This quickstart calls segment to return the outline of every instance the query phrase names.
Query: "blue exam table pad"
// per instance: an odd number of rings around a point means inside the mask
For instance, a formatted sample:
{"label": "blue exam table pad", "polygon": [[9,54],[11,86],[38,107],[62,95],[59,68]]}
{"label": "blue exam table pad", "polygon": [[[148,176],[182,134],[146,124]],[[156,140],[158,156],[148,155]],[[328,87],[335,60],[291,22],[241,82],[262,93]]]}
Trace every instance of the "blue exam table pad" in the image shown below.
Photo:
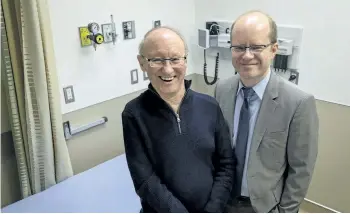
{"label": "blue exam table pad", "polygon": [[71,177],[70,178],[51,187],[44,191],[31,196],[3,208],[0,212],[7,213],[44,213],[42,212],[50,213],[95,212],[93,213],[110,212],[136,213],[140,212],[141,206],[140,200],[135,191],[131,177],[127,165],[125,153],[101,164],[86,171]]}

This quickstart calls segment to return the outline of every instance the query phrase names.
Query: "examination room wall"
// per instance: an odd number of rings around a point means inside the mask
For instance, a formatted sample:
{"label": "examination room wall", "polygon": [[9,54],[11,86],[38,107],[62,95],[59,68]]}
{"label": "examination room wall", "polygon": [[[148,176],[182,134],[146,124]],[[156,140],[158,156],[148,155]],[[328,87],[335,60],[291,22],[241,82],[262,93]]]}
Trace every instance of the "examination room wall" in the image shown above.
{"label": "examination room wall", "polygon": [[[121,113],[126,103],[136,96],[149,85],[149,81],[144,79],[137,60],[138,46],[145,33],[153,27],[153,21],[160,20],[163,26],[169,26],[179,29],[190,44],[196,31],[193,27],[194,23],[194,1],[182,0],[176,2],[159,0],[131,0],[127,1],[103,0],[96,5],[96,1],[90,0],[78,0],[74,1],[68,0],[50,0],[50,13],[52,26],[54,33],[55,52],[59,76],[63,117],[63,121],[69,121],[73,127],[83,125],[105,116],[108,118],[108,123],[75,136],[67,142],[73,166],[74,173],[79,173],[116,156],[124,152],[121,124]],[[97,47],[96,51],[91,47],[80,48],[78,32],[78,27],[86,25],[93,21],[99,24],[109,23],[111,14],[113,13],[118,39],[116,44],[111,43],[103,44]],[[135,20],[135,39],[124,40],[122,22]],[[73,103],[65,104],[62,88],[71,84],[74,89],[75,99]],[[138,68],[138,84],[131,84],[130,71]],[[193,60],[189,57],[189,74],[193,69]],[[61,16],[63,10],[65,15]]]}
{"label": "examination room wall", "polygon": [[[97,2],[93,0],[47,0],[49,4],[51,24],[53,34],[54,50],[59,82],[63,121],[68,121],[75,127],[89,123],[104,116],[108,118],[107,123],[75,136],[67,142],[74,173],[77,174],[124,153],[124,148],[121,121],[121,113],[126,103],[141,93],[149,85],[149,80],[144,80],[143,75],[137,61],[138,46],[145,33],[153,27],[153,21],[160,20],[162,25],[167,25],[179,29],[190,45],[196,31],[193,27],[195,18],[194,0],[167,1],[161,0],[131,0],[127,1],[101,0]],[[8,114],[2,111],[2,160],[6,157],[7,161],[2,161],[2,189],[1,193],[2,207],[20,199],[18,177],[12,139],[9,130],[8,120],[3,116]],[[78,27],[86,26],[91,22],[96,22],[100,25],[111,22],[111,13],[114,19],[118,36],[116,44],[110,43],[98,45],[96,52],[92,46],[82,48],[80,44]],[[123,40],[122,21],[135,21],[135,39]],[[65,86],[73,86],[75,102],[66,104],[64,99],[63,90]],[[138,84],[131,85],[130,70],[138,69]],[[193,73],[193,60],[189,58],[188,74]],[[190,53],[193,47],[189,46]],[[2,100],[2,104],[7,102]]]}
{"label": "examination room wall", "polygon": [[[218,0],[214,2],[210,0],[196,0],[196,28],[205,28],[205,21],[222,20],[232,21],[245,11],[258,9],[265,11],[271,15],[278,24],[291,25],[301,25],[304,29],[299,66],[300,70],[299,85],[302,89],[315,95],[317,99],[317,109],[320,121],[319,146],[319,153],[314,175],[307,195],[308,199],[339,211],[350,212],[350,158],[349,154],[350,148],[350,73],[348,68],[350,43],[349,44],[350,33],[349,16],[350,1],[338,0],[333,1],[317,0],[306,1],[302,0],[289,1],[273,0],[248,0],[244,1],[230,0]],[[197,50],[194,57],[196,61],[196,71],[201,76],[196,76],[198,89],[203,92],[213,94],[213,87],[205,85],[203,77],[203,50]],[[226,78],[235,74],[230,60],[221,59],[219,67],[219,77]],[[215,63],[213,57],[208,57],[208,75],[213,76]]]}
{"label": "examination room wall", "polygon": [[[155,0],[131,0],[123,3],[113,0],[101,0],[98,5],[93,0],[48,0],[50,4],[50,11],[60,87],[63,121],[69,121],[75,126],[88,123],[103,116],[109,117],[107,123],[73,137],[67,143],[75,174],[85,171],[124,152],[121,120],[120,115],[126,103],[138,95],[146,88],[148,81],[144,81],[139,69],[139,85],[128,88],[129,92],[119,96],[115,91],[116,85],[123,87],[118,81],[118,73],[122,79],[134,68],[140,69],[136,62],[137,46],[142,36],[152,25],[152,20],[161,20],[163,25],[175,26],[183,32],[190,46],[189,79],[193,79],[193,89],[212,95],[213,86],[206,86],[202,75],[203,63],[203,53],[195,48],[197,28],[202,27],[205,20],[216,19],[233,20],[241,13],[249,9],[261,9],[266,11],[283,24],[297,24],[305,27],[303,47],[301,62],[300,80],[299,84],[303,89],[316,95],[318,112],[320,117],[320,141],[319,156],[315,172],[307,198],[334,209],[349,212],[350,184],[347,180],[350,176],[349,166],[350,160],[347,154],[350,149],[350,106],[335,104],[350,100],[345,97],[333,96],[349,79],[344,68],[348,67],[343,59],[347,56],[345,51],[350,49],[344,38],[350,38],[348,26],[339,24],[350,19],[350,14],[341,12],[350,6],[346,1],[335,0],[332,4],[328,1],[305,1],[251,0],[244,1],[228,0],[198,0],[194,1],[184,0],[173,1]],[[114,14],[117,30],[121,37],[121,21],[135,20],[136,28],[136,39],[125,41],[121,38],[117,44],[100,45],[95,52],[92,47],[80,48],[77,28],[93,21],[100,23],[110,22],[110,14]],[[2,115],[8,115],[2,101],[1,121],[2,141],[1,145],[2,165],[1,173],[2,187],[2,207],[17,200],[20,196],[16,164],[8,120]],[[230,61],[220,60],[219,78],[226,78],[234,74]],[[76,102],[69,104],[64,104],[63,92],[62,88],[68,85],[73,85]],[[208,73],[212,75],[214,60],[208,58]],[[332,13],[326,13],[325,8],[338,12],[343,19]],[[106,87],[101,81],[107,78],[110,79]],[[319,6],[321,11],[317,12],[314,6]],[[115,78],[115,83],[106,88]],[[333,29],[343,29],[337,33]],[[330,20],[339,20],[331,24]],[[337,65],[334,60],[340,60]],[[323,25],[321,19],[326,22]],[[327,29],[332,26],[333,30]],[[311,8],[301,8],[306,6]]]}

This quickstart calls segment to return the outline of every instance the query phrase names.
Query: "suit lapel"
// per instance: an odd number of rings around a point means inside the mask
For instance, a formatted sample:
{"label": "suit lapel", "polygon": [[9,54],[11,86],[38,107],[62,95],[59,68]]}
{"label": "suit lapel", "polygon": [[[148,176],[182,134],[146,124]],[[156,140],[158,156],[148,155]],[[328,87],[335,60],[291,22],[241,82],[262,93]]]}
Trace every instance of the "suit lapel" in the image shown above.
{"label": "suit lapel", "polygon": [[229,127],[230,127],[231,136],[232,138],[234,134],[233,129],[234,131],[234,115],[235,109],[236,95],[239,83],[239,79],[238,75],[233,78],[232,85],[231,83],[230,90],[226,93],[229,93],[224,97],[227,97],[228,98],[227,103],[228,107],[228,111],[227,111]]}
{"label": "suit lapel", "polygon": [[261,105],[256,123],[254,130],[252,141],[251,150],[251,152],[256,152],[260,144],[264,134],[266,132],[266,128],[269,120],[274,117],[274,112],[276,108],[278,103],[276,98],[278,97],[278,80],[276,74],[275,75],[272,71],[269,82],[264,93],[263,99]]}

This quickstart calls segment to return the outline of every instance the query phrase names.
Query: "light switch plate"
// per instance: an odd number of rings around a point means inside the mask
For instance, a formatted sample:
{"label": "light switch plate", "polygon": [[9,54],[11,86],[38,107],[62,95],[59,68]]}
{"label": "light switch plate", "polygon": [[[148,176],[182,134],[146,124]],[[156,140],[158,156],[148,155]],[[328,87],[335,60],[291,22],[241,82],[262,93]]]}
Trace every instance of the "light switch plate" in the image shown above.
{"label": "light switch plate", "polygon": [[135,31],[135,22],[133,21],[124,21],[126,22],[122,22],[123,31],[124,37],[125,40],[130,39],[135,39],[136,36]]}
{"label": "light switch plate", "polygon": [[64,88],[63,89],[64,93],[65,101],[66,104],[70,103],[75,102],[75,98],[73,88],[73,86],[68,86]]}
{"label": "light switch plate", "polygon": [[130,71],[131,79],[131,84],[135,84],[138,83],[138,70],[136,69],[134,69]]}
{"label": "light switch plate", "polygon": [[144,81],[148,80],[149,78],[147,72],[143,72],[143,77]]}
{"label": "light switch plate", "polygon": [[155,27],[160,27],[161,25],[161,21],[160,20],[156,20],[156,22],[155,20],[153,24],[154,26],[152,27],[157,28]]}
{"label": "light switch plate", "polygon": [[103,24],[101,25],[102,29],[102,33],[104,37],[104,43],[109,43],[113,41],[112,36],[113,29],[112,28],[112,24],[110,23],[106,24]]}

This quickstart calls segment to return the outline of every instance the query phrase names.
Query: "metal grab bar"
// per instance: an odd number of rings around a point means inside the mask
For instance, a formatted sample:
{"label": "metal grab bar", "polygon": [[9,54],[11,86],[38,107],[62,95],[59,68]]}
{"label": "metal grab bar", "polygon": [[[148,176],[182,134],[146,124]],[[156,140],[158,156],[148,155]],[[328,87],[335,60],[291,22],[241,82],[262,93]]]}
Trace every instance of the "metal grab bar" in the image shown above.
{"label": "metal grab bar", "polygon": [[66,140],[70,139],[75,135],[81,132],[88,130],[92,128],[103,124],[109,121],[107,117],[103,117],[100,119],[85,125],[83,125],[79,127],[72,129],[69,121],[67,121],[63,123],[63,127],[65,138]]}

